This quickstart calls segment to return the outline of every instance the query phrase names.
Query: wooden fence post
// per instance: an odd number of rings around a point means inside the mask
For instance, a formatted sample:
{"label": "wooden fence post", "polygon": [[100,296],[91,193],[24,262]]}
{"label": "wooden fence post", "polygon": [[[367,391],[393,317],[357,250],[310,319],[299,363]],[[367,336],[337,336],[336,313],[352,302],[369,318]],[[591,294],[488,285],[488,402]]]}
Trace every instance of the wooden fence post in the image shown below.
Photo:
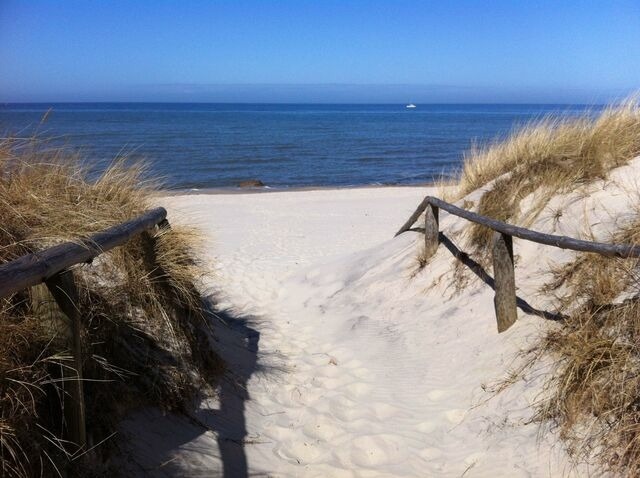
{"label": "wooden fence post", "polygon": [[438,207],[428,204],[425,210],[425,258],[430,258],[436,253],[439,243],[439,211]]}
{"label": "wooden fence post", "polygon": [[427,195],[421,202],[418,207],[410,217],[397,232],[394,237],[399,235],[409,230],[418,219],[422,213],[429,204],[429,198]]}
{"label": "wooden fence post", "polygon": [[65,392],[63,400],[64,415],[69,439],[83,450],[87,442],[86,437],[85,408],[82,378],[82,352],[81,335],[82,325],[78,308],[79,296],[72,270],[67,270],[56,274],[44,282],[60,308],[70,321],[70,347],[73,359],[73,366],[69,377],[65,377],[63,384]]}
{"label": "wooden fence post", "polygon": [[512,236],[498,232],[494,232],[493,239],[493,265],[495,285],[494,307],[496,315],[498,332],[500,333],[506,330],[516,322],[517,318],[517,309],[514,266]]}

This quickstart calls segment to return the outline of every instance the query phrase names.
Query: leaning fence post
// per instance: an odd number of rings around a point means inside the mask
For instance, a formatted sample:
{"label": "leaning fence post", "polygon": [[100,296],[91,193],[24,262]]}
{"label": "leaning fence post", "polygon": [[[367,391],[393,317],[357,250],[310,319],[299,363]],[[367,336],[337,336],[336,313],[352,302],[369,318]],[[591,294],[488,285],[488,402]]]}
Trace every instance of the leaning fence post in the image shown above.
{"label": "leaning fence post", "polygon": [[418,207],[410,217],[397,232],[394,237],[399,235],[409,230],[417,220],[422,213],[429,204],[429,196],[426,196],[421,202]]}
{"label": "leaning fence post", "polygon": [[44,282],[60,308],[70,321],[70,348],[72,353],[73,365],[70,378],[63,381],[65,391],[64,402],[64,415],[69,439],[81,448],[85,447],[86,441],[85,407],[82,378],[82,363],[81,324],[80,314],[77,305],[79,301],[79,295],[74,278],[73,271],[65,270],[54,275]]}
{"label": "leaning fence post", "polygon": [[436,253],[439,243],[439,208],[430,204],[425,208],[425,258],[429,258]]}
{"label": "leaning fence post", "polygon": [[495,285],[494,307],[496,315],[498,332],[503,332],[513,325],[517,319],[517,309],[514,266],[512,236],[495,231],[493,237],[493,265]]}

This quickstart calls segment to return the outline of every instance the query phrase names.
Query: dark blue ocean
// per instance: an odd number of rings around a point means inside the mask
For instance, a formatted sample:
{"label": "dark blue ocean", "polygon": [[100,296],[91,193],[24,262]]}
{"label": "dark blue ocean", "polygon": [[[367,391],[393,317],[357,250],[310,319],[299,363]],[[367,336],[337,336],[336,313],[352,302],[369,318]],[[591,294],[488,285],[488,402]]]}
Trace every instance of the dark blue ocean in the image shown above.
{"label": "dark blue ocean", "polygon": [[[378,184],[415,184],[428,182],[443,175],[454,175],[461,165],[463,154],[474,144],[482,144],[504,137],[515,128],[550,114],[572,115],[594,108],[580,105],[419,105],[411,111],[403,105],[322,105],[204,104],[83,103],[79,104],[0,104],[0,136],[27,136],[34,133],[84,151],[94,170],[99,171],[118,155],[126,154],[134,158],[144,158],[151,166],[152,174],[162,177],[167,187],[180,189],[236,186],[243,179],[258,179],[272,187],[335,186]],[[43,115],[50,109],[45,121],[41,122]]]}

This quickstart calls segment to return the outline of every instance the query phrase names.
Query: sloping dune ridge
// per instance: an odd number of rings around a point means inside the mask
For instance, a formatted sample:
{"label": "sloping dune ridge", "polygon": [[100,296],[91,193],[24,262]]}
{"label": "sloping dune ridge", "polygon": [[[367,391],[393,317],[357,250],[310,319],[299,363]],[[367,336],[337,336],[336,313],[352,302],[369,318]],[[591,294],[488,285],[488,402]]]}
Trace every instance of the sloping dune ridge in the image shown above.
{"label": "sloping dune ridge", "polygon": [[[155,476],[170,476],[178,470],[191,476],[216,470],[270,476],[475,476],[583,476],[589,468],[571,463],[556,432],[532,422],[531,404],[539,398],[544,362],[529,381],[517,381],[498,395],[492,387],[518,365],[518,352],[528,347],[547,327],[558,327],[554,322],[519,310],[519,321],[502,335],[496,332],[492,288],[452,256],[454,246],[469,253],[465,232],[469,222],[441,211],[440,227],[452,244],[441,244],[435,256],[420,270],[418,262],[424,235],[411,231],[394,238],[393,234],[426,194],[437,195],[435,188],[416,187],[280,192],[257,194],[186,195],[163,198],[172,222],[194,224],[207,233],[207,249],[216,275],[207,279],[222,318],[245,319],[242,324],[253,331],[257,362],[246,377],[246,393],[234,408],[244,420],[243,427],[205,426],[220,408],[223,398],[203,401],[198,412],[201,428],[176,417],[162,417],[149,410],[131,419],[124,430],[133,437],[132,461]],[[537,231],[604,241],[610,240],[610,232],[635,216],[640,158],[612,171],[607,180],[595,181],[575,192],[556,196],[526,225]],[[552,299],[539,291],[551,278],[551,269],[575,259],[576,253],[514,239],[517,294],[535,310],[553,311]],[[240,348],[228,354],[231,372],[248,360]],[[472,209],[483,191],[478,189],[456,203]],[[528,214],[526,197],[520,206],[524,217]]]}

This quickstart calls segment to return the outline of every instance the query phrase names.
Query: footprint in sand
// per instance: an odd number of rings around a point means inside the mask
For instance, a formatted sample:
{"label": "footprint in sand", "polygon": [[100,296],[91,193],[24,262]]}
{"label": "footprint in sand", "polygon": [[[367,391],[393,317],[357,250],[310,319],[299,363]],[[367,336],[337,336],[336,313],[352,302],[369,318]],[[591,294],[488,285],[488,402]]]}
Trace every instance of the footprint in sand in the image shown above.
{"label": "footprint in sand", "polygon": [[372,380],[374,376],[374,374],[368,369],[363,367],[359,367],[350,371],[351,374],[356,378],[362,380]]}
{"label": "footprint in sand", "polygon": [[485,453],[483,452],[477,452],[471,454],[465,458],[464,463],[467,465],[474,465],[479,462],[485,457]]}
{"label": "footprint in sand", "polygon": [[314,440],[304,440],[292,439],[287,442],[282,442],[274,448],[274,454],[291,463],[303,465],[325,462],[330,452],[326,447],[321,446]]}
{"label": "footprint in sand", "polygon": [[298,408],[305,405],[306,395],[304,387],[298,386],[285,386],[279,391],[278,391],[273,400],[279,405],[286,408]]}
{"label": "footprint in sand", "polygon": [[262,435],[267,438],[276,442],[283,442],[291,438],[294,432],[289,419],[283,420],[281,424],[273,424],[264,428]]}
{"label": "footprint in sand", "polygon": [[316,370],[317,376],[330,378],[343,377],[344,375],[344,371],[342,368],[332,364],[330,362],[331,359],[329,359],[326,366],[325,366]]}
{"label": "footprint in sand", "polygon": [[426,460],[434,460],[441,457],[443,454],[442,450],[441,450],[437,448],[429,447],[431,448],[426,448],[420,451],[419,454],[420,457]]}
{"label": "footprint in sand", "polygon": [[389,404],[383,403],[371,403],[369,407],[378,420],[384,421],[390,418],[398,416],[404,413],[399,409],[399,408]]}
{"label": "footprint in sand", "polygon": [[372,387],[368,384],[360,382],[355,382],[357,383],[352,383],[344,387],[344,389],[347,395],[353,398],[359,398],[369,393]]}
{"label": "footprint in sand", "polygon": [[340,378],[333,378],[315,377],[311,380],[311,384],[315,387],[320,389],[324,391],[336,389],[345,385],[346,380],[344,377]]}
{"label": "footprint in sand", "polygon": [[343,360],[343,367],[351,369],[357,369],[363,367],[363,363],[359,360],[356,359],[352,359],[347,361]]}
{"label": "footprint in sand", "polygon": [[427,398],[431,401],[439,401],[446,397],[446,396],[450,395],[450,391],[437,389],[431,391],[426,394]]}
{"label": "footprint in sand", "polygon": [[353,464],[364,467],[373,468],[391,464],[399,463],[407,459],[409,454],[407,450],[407,445],[403,442],[402,437],[389,434],[379,434],[356,437],[352,442],[350,457]]}
{"label": "footprint in sand", "polygon": [[321,370],[325,366],[329,364],[329,362],[333,356],[327,353],[322,352],[318,352],[311,355],[304,359],[313,366]]}
{"label": "footprint in sand", "polygon": [[447,420],[451,423],[457,425],[461,423],[464,419],[467,411],[463,409],[453,409],[445,412],[444,414]]}
{"label": "footprint in sand", "polygon": [[351,401],[351,405],[345,406],[339,402],[332,402],[330,406],[330,412],[333,416],[339,420],[346,422],[352,422],[356,420],[360,419],[368,415],[366,411],[359,407],[357,403],[345,398],[345,400]]}
{"label": "footprint in sand", "polygon": [[436,423],[429,421],[424,421],[426,422],[419,423],[416,427],[417,430],[421,432],[421,433],[428,434],[434,431],[437,427]]}
{"label": "footprint in sand", "polygon": [[325,417],[314,417],[312,420],[305,424],[302,430],[307,437],[313,440],[330,441],[339,435],[344,434],[344,431],[336,426],[335,422],[330,420]]}

